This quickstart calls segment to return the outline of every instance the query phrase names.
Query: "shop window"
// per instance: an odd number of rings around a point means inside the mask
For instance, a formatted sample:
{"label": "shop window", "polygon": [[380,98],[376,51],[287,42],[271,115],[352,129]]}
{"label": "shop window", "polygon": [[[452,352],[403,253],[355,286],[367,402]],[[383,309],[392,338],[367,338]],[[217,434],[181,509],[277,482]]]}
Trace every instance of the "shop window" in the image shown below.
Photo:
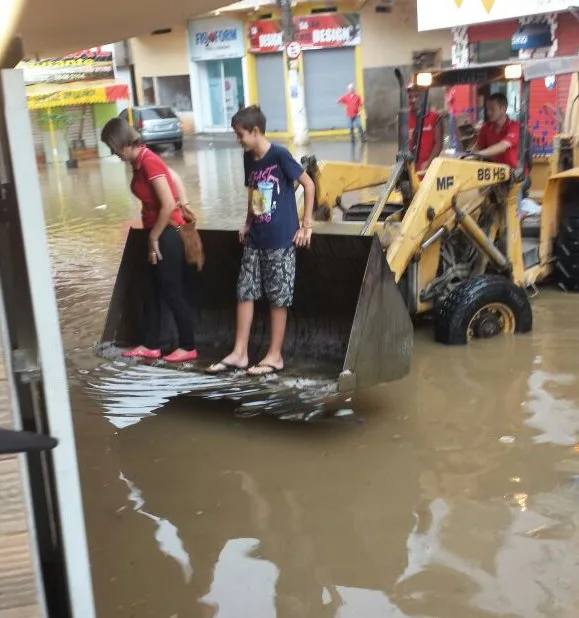
{"label": "shop window", "polygon": [[512,42],[510,38],[496,40],[475,42],[471,44],[471,57],[474,62],[478,63],[495,62],[499,62],[510,59],[512,56]]}
{"label": "shop window", "polygon": [[190,81],[189,75],[177,75],[173,76],[157,77],[157,94],[158,104],[170,107],[177,112],[187,112],[192,111],[192,107]]}

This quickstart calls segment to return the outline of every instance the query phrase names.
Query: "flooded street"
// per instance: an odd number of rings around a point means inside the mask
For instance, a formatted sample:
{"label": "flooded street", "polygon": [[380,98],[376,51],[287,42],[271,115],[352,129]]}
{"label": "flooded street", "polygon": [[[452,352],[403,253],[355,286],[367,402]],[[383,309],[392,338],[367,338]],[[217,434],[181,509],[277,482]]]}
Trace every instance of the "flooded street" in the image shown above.
{"label": "flooded street", "polygon": [[[579,614],[579,297],[544,288],[533,302],[535,323],[532,335],[477,343],[463,349],[435,345],[429,326],[417,328],[411,376],[363,395],[348,422],[293,424],[265,418],[240,419],[228,404],[200,403],[187,397],[187,376],[178,372],[138,374],[123,364],[96,359],[91,348],[101,333],[127,231],[139,218],[138,204],[129,192],[130,170],[116,160],[81,163],[79,170],[41,170],[50,248],[69,377],[98,616],[104,618],[576,618]],[[201,140],[178,155],[167,153],[166,162],[182,173],[201,226],[237,229],[245,218],[246,193],[243,184],[241,151],[225,137]],[[313,143],[308,149],[319,158],[351,159],[349,143]],[[394,160],[394,147],[370,144],[363,154],[357,149],[353,156],[375,164]]]}

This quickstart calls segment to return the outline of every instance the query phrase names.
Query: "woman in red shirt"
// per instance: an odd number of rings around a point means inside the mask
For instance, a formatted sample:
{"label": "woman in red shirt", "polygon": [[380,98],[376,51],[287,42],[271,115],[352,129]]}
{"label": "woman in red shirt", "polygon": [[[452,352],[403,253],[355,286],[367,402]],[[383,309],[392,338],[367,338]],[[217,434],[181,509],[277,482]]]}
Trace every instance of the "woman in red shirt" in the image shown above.
{"label": "woman in red shirt", "polygon": [[110,120],[102,129],[101,140],[123,161],[130,162],[134,171],[130,189],[142,203],[142,225],[148,232],[148,258],[153,294],[145,303],[145,331],[142,344],[122,354],[126,357],[160,358],[161,305],[163,300],[172,312],[179,334],[179,347],[163,359],[172,362],[184,362],[197,358],[195,347],[192,311],[185,297],[183,286],[183,270],[185,266],[185,249],[178,229],[185,221],[177,204],[179,200],[177,188],[170,171],[160,157],[140,143],[140,135],[123,119],[118,117]]}

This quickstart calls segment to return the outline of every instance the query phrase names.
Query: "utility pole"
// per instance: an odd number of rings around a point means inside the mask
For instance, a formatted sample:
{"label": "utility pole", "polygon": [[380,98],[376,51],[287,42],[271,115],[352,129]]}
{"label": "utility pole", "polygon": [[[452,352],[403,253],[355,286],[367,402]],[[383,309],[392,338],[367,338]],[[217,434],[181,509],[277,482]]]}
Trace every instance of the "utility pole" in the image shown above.
{"label": "utility pole", "polygon": [[309,144],[309,136],[306,111],[303,78],[301,74],[299,57],[301,53],[301,48],[295,40],[291,4],[291,0],[276,0],[280,10],[281,18],[282,38],[284,46],[284,59],[287,64],[288,78],[287,82],[291,117],[292,121],[294,145],[303,146]]}

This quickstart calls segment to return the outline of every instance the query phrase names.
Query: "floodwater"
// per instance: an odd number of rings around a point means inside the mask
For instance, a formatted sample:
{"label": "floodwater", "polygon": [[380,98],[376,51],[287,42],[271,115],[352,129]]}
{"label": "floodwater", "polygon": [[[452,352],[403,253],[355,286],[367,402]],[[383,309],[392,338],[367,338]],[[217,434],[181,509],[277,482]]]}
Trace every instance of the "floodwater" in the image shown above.
{"label": "floodwater", "polygon": [[[51,254],[67,360],[98,618],[576,618],[579,614],[579,390],[577,357],[579,345],[579,297],[545,289],[533,302],[536,326],[532,335],[449,349],[434,343],[428,326],[417,330],[411,376],[375,390],[356,401],[350,422],[297,424],[261,418],[239,419],[228,405],[205,404],[187,397],[187,378],[177,372],[137,374],[122,364],[94,358],[91,345],[99,338],[128,226],[139,214],[127,188],[129,175],[124,165],[113,160],[81,164],[80,170],[41,171]],[[245,205],[240,151],[223,137],[203,140],[180,155],[167,154],[167,161],[184,175],[202,225],[237,228],[243,220]],[[350,158],[350,145],[333,143],[310,146],[319,157]],[[370,144],[362,156],[371,163],[392,160],[393,147]]]}

